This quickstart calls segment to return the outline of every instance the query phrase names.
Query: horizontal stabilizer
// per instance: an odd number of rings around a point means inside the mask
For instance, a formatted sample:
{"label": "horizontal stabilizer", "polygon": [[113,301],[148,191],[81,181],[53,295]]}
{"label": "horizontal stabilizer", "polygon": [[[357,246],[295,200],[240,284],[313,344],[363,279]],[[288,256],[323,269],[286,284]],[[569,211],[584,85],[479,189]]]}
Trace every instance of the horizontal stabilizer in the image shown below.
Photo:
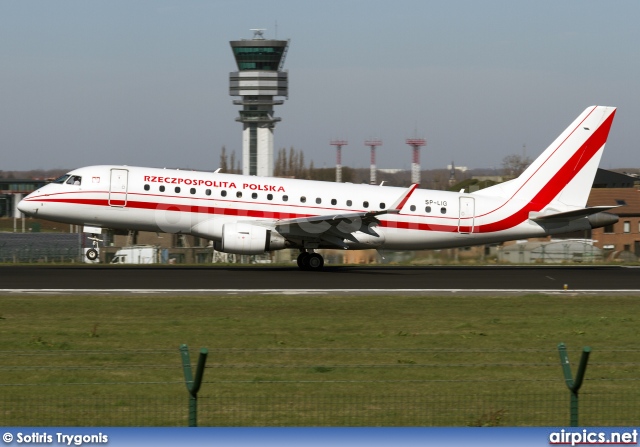
{"label": "horizontal stabilizer", "polygon": [[598,206],[557,213],[551,214],[532,212],[529,215],[529,219],[536,222],[546,222],[563,220],[563,221],[576,219],[582,217],[588,216],[619,207],[621,205],[614,205],[610,206]]}

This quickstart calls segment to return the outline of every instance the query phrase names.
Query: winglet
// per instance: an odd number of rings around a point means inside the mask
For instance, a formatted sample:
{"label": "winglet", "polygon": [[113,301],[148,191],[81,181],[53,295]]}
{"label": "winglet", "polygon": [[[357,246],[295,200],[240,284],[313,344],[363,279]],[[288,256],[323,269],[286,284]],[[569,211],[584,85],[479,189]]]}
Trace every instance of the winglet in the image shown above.
{"label": "winglet", "polygon": [[414,183],[401,195],[398,199],[388,210],[389,213],[399,213],[405,205],[408,200],[412,194],[419,185]]}

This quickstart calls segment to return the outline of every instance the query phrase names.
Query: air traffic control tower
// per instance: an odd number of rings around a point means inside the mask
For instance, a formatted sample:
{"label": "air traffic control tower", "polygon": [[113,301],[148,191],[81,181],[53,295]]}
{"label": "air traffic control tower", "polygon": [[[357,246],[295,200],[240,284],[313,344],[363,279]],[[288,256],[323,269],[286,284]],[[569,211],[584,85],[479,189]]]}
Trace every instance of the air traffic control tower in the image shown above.
{"label": "air traffic control tower", "polygon": [[230,73],[230,96],[239,96],[243,99],[233,100],[233,104],[244,106],[236,120],[243,123],[243,159],[243,175],[273,176],[274,150],[273,132],[276,124],[282,118],[274,117],[273,106],[284,104],[284,99],[277,100],[273,97],[288,97],[288,72],[282,70],[290,40],[268,40],[263,37],[264,29],[252,29],[254,35],[252,39],[246,39],[229,42],[239,71]]}

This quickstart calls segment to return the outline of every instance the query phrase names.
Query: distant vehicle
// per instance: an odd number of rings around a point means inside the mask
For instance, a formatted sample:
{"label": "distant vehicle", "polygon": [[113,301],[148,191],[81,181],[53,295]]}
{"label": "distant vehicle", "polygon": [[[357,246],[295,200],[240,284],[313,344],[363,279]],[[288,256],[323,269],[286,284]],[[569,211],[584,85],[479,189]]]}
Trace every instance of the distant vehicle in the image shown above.
{"label": "distant vehicle", "polygon": [[[619,217],[606,211],[618,206],[614,204],[585,207],[615,114],[615,107],[592,106],[588,108],[517,178],[473,193],[418,189],[417,183],[408,188],[248,176],[230,174],[124,166],[93,166],[76,169],[26,196],[18,205],[19,210],[29,216],[84,226],[82,231],[99,236],[104,228],[188,234],[213,241],[214,250],[239,255],[255,255],[270,251],[291,248],[300,250],[297,265],[304,270],[320,270],[325,260],[316,250],[325,248],[354,249],[414,250],[462,247],[586,230],[616,223]],[[89,250],[86,257],[97,258],[97,251]]]}
{"label": "distant vehicle", "polygon": [[160,251],[158,247],[147,245],[137,245],[129,247],[124,247],[118,250],[111,262],[111,264],[153,264],[159,262]]}

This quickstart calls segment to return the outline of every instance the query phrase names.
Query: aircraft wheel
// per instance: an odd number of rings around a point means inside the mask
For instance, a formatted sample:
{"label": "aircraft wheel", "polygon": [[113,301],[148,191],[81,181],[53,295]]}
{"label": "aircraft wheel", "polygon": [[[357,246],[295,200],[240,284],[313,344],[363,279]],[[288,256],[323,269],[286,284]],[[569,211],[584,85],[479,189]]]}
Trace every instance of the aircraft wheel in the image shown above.
{"label": "aircraft wheel", "polygon": [[308,263],[309,268],[313,270],[319,270],[323,267],[324,263],[324,259],[321,255],[317,253],[314,253],[309,256]]}
{"label": "aircraft wheel", "polygon": [[297,259],[297,264],[300,269],[308,269],[309,267],[309,260],[311,255],[307,252],[301,252]]}
{"label": "aircraft wheel", "polygon": [[98,257],[99,255],[97,250],[93,248],[87,250],[86,255],[87,259],[88,259],[91,261],[95,261]]}

